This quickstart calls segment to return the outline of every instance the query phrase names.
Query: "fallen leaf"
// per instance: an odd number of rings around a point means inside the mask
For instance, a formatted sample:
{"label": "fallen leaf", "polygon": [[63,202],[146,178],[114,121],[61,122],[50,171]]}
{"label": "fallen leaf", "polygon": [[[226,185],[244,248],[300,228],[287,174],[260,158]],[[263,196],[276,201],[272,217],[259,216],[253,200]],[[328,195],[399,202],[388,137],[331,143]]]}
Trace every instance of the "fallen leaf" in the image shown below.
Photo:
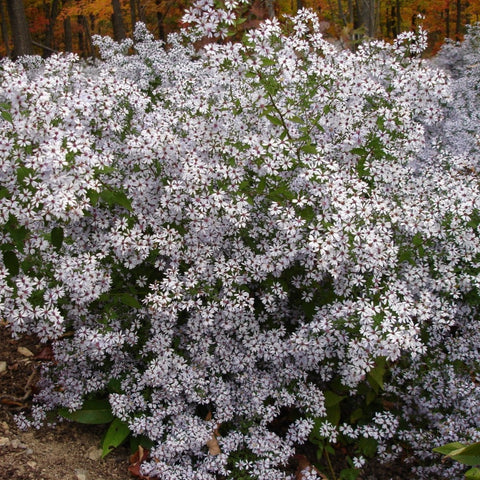
{"label": "fallen leaf", "polygon": [[217,439],[215,435],[215,434],[210,438],[212,439],[208,440],[206,444],[210,455],[215,456],[221,453],[221,450]]}
{"label": "fallen leaf", "polygon": [[[217,438],[218,435],[219,437],[219,430],[218,432],[219,425],[217,425],[213,432],[212,436],[206,443],[210,455],[215,456],[221,453],[221,451]],[[206,421],[210,421],[212,417],[212,415],[211,411],[209,411],[205,419]]]}
{"label": "fallen leaf", "polygon": [[135,453],[129,457],[130,466],[128,468],[128,472],[134,476],[139,478],[142,480],[151,480],[150,477],[141,474],[140,469],[142,462],[148,459],[149,451],[145,449],[140,445]]}
{"label": "fallen leaf", "polygon": [[53,360],[53,350],[51,345],[47,345],[36,355],[34,357],[35,360],[42,360],[49,361]]}
{"label": "fallen leaf", "polygon": [[323,480],[328,480],[328,477],[321,472],[313,465],[310,462],[306,456],[302,454],[295,455],[295,459],[297,462],[297,468],[295,476],[295,480],[303,480],[304,476],[303,474],[304,470],[309,469],[315,471],[319,477]]}
{"label": "fallen leaf", "polygon": [[24,347],[18,347],[17,350],[17,352],[26,357],[32,357],[34,354],[28,348]]}

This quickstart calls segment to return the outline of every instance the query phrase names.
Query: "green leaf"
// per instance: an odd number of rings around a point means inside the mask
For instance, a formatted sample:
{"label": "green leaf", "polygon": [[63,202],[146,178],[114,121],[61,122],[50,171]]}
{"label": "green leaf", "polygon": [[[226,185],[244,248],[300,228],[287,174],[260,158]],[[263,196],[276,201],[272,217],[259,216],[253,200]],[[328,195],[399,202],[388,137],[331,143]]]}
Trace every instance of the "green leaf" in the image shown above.
{"label": "green leaf", "polygon": [[283,123],[281,119],[276,117],[272,115],[267,114],[266,116],[272,124],[280,126],[283,126]]}
{"label": "green leaf", "polygon": [[339,480],[355,480],[359,478],[360,472],[357,468],[350,468],[346,469],[342,469],[340,472]]}
{"label": "green leaf", "polygon": [[17,178],[18,181],[21,182],[28,176],[34,174],[35,172],[32,168],[24,167],[22,166],[18,168],[16,172]]}
{"label": "green leaf", "polygon": [[325,445],[324,449],[328,454],[335,455],[336,452],[335,451],[333,447],[329,444],[328,444],[326,445]]}
{"label": "green leaf", "polygon": [[364,177],[369,175],[371,171],[367,167],[366,159],[364,158],[360,158],[357,163],[356,168],[358,174],[360,178],[364,178]]}
{"label": "green leaf", "polygon": [[298,212],[299,216],[303,219],[307,221],[311,221],[313,220],[315,216],[315,212],[312,206],[306,206]]}
{"label": "green leaf", "polygon": [[342,400],[346,398],[346,396],[343,396],[339,395],[332,391],[325,391],[324,394],[325,401],[325,405],[326,407],[330,407],[339,404]]}
{"label": "green leaf", "polygon": [[386,368],[386,359],[383,357],[378,357],[376,360],[376,364],[374,368],[368,372],[367,377],[368,381],[377,394],[379,390],[384,388],[384,384],[383,379],[385,374]]}
{"label": "green leaf", "polygon": [[367,457],[373,457],[375,454],[377,450],[378,446],[378,441],[373,438],[363,438],[362,436],[358,442],[358,447],[362,454],[366,456]]}
{"label": "green leaf", "polygon": [[1,117],[8,122],[12,123],[13,121],[13,119],[11,113],[8,111],[3,109],[3,107],[2,106],[0,111],[1,113]]}
{"label": "green leaf", "polygon": [[371,390],[367,392],[366,397],[366,403],[367,407],[369,405],[376,399],[377,395],[378,392],[373,391],[375,390]]}
{"label": "green leaf", "polygon": [[265,66],[271,66],[275,65],[275,60],[272,60],[274,59],[264,57],[264,58],[260,59],[262,60],[262,65]]}
{"label": "green leaf", "polygon": [[138,309],[142,308],[142,306],[140,302],[132,295],[127,293],[123,293],[118,295],[118,300],[122,303],[124,304],[132,307]]}
{"label": "green leaf", "polygon": [[439,453],[444,455],[448,455],[452,452],[460,448],[461,448],[465,447],[465,445],[461,443],[457,442],[453,442],[433,449],[434,452]]}
{"label": "green leaf", "polygon": [[100,196],[109,206],[119,205],[125,208],[130,211],[132,211],[131,203],[125,193],[121,191],[104,190],[100,192]]}
{"label": "green leaf", "polygon": [[131,436],[130,439],[130,446],[131,452],[132,454],[136,452],[137,451],[139,446],[141,446],[146,449],[150,449],[153,447],[154,443],[147,437],[143,435],[138,435],[140,436]]}
{"label": "green leaf", "polygon": [[341,411],[340,404],[342,400],[347,397],[339,395],[332,391],[326,391],[324,393],[326,413],[327,420],[333,425],[337,425],[340,421],[341,417]]}
{"label": "green leaf", "polygon": [[398,260],[400,263],[405,262],[407,262],[411,264],[411,265],[415,265],[415,262],[413,252],[409,249],[405,249],[407,248],[400,247],[398,251]]}
{"label": "green leaf", "polygon": [[295,123],[302,124],[304,123],[304,120],[300,117],[295,115],[291,117],[290,116],[289,120]]}
{"label": "green leaf", "polygon": [[85,402],[82,408],[76,411],[72,412],[65,408],[59,409],[59,415],[67,419],[84,424],[103,424],[112,422],[114,419],[108,399],[93,399],[85,401]]}
{"label": "green leaf", "polygon": [[303,146],[302,145],[301,150],[304,152],[308,154],[318,154],[316,145],[308,144]]}
{"label": "green leaf", "polygon": [[51,242],[53,246],[57,249],[60,249],[63,243],[64,237],[64,233],[63,228],[59,227],[54,227],[51,232]]}
{"label": "green leaf", "polygon": [[335,426],[339,424],[341,417],[341,411],[340,404],[336,404],[325,408],[327,409],[326,410],[327,414],[327,419],[331,424]]}
{"label": "green leaf", "polygon": [[350,416],[350,423],[354,424],[355,423],[364,416],[364,413],[362,409],[360,408],[355,409]]}
{"label": "green leaf", "polygon": [[92,206],[96,206],[98,203],[99,198],[100,196],[99,192],[98,192],[94,190],[88,190],[87,193],[88,198],[90,199],[90,204],[91,202]]}
{"label": "green leaf", "polygon": [[106,456],[115,448],[119,446],[127,439],[131,432],[129,428],[127,423],[124,422],[117,418],[115,418],[110,425],[105,435],[102,445],[102,459]]}
{"label": "green leaf", "polygon": [[9,233],[10,233],[11,238],[15,241],[15,243],[19,249],[23,251],[23,247],[24,241],[29,232],[27,228],[23,225],[17,228],[12,228]]}
{"label": "green leaf", "polygon": [[415,246],[419,247],[421,246],[423,242],[422,235],[419,233],[418,233],[412,238],[412,242]]}
{"label": "green leaf", "polygon": [[465,472],[465,478],[469,480],[480,480],[480,469],[478,468],[472,468]]}
{"label": "green leaf", "polygon": [[350,150],[350,153],[360,156],[365,156],[367,153],[366,149],[363,147],[355,147]]}
{"label": "green leaf", "polygon": [[17,257],[14,251],[9,250],[3,252],[3,258],[4,264],[11,276],[16,276],[19,272],[19,262]]}
{"label": "green leaf", "polygon": [[480,442],[478,442],[470,445],[464,446],[454,450],[450,452],[447,456],[463,464],[471,466],[475,466],[480,465]]}

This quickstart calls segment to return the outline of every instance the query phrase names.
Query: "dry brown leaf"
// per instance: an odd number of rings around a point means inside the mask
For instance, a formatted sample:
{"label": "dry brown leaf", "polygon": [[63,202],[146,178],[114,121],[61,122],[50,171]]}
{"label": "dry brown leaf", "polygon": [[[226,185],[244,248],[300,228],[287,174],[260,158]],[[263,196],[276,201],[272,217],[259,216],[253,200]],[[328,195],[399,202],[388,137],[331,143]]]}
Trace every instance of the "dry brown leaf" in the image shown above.
{"label": "dry brown leaf", "polygon": [[142,462],[148,458],[149,451],[145,449],[141,446],[139,446],[137,451],[132,455],[130,456],[129,460],[130,464],[128,468],[128,472],[134,476],[142,480],[151,480],[150,477],[141,474],[140,469]]}
{"label": "dry brown leaf", "polygon": [[208,449],[210,455],[215,456],[221,453],[221,450],[217,439],[215,435],[216,434],[214,434],[211,439],[206,442]]}
{"label": "dry brown leaf", "polygon": [[18,347],[17,350],[17,352],[26,357],[30,357],[34,356],[33,352],[31,352],[28,348],[24,347]]}
{"label": "dry brown leaf", "polygon": [[51,345],[47,345],[36,355],[34,357],[35,360],[43,360],[48,361],[53,360],[53,350]]}
{"label": "dry brown leaf", "polygon": [[[218,432],[219,425],[217,425],[213,432],[212,436],[206,443],[210,455],[215,456],[221,453],[221,451],[217,438],[219,435],[219,430]],[[210,421],[212,419],[212,415],[211,411],[209,411],[205,418],[206,421]]]}
{"label": "dry brown leaf", "polygon": [[298,464],[295,476],[295,480],[303,480],[303,473],[302,473],[305,469],[309,468],[316,472],[319,477],[323,480],[329,480],[327,476],[326,476],[321,472],[313,465],[311,463],[305,455],[301,454],[298,454],[294,456]]}

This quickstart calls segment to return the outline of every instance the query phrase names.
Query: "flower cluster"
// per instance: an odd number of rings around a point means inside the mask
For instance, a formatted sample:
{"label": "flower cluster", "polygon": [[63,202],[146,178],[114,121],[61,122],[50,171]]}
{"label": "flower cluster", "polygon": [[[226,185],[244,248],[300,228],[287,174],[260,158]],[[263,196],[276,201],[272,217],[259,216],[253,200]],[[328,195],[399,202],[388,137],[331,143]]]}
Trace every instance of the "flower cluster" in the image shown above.
{"label": "flower cluster", "polygon": [[[478,179],[456,166],[457,153],[431,146],[429,132],[442,120],[451,95],[448,75],[416,56],[424,39],[407,34],[392,45],[376,41],[362,46],[356,52],[340,51],[322,37],[317,17],[304,9],[284,28],[274,19],[247,33],[244,43],[209,44],[198,52],[179,35],[172,35],[167,48],[138,25],[135,39],[119,45],[108,39],[96,39],[105,60],[89,66],[68,55],[0,65],[0,125],[1,313],[16,334],[33,333],[53,345],[54,361],[44,367],[32,423],[39,424],[54,408],[78,409],[85,398],[108,394],[113,414],[127,423],[133,434],[147,437],[155,444],[143,473],[166,480],[232,478],[289,479],[288,462],[310,435],[334,441],[339,437],[373,439],[386,459],[407,441],[417,449],[420,460],[431,461],[419,425],[428,425],[434,442],[437,435],[474,436],[480,416],[473,386],[480,339],[476,323],[480,256]],[[370,383],[378,395],[395,396],[397,406],[379,401],[369,418],[332,420],[329,413],[332,391],[348,391],[350,405],[359,403]],[[224,12],[204,0],[191,8],[185,19],[209,32],[223,29],[238,2],[226,2]],[[295,412],[294,418],[284,430],[274,425],[285,410]],[[207,447],[213,436],[219,445],[214,454]],[[358,454],[354,464],[360,469],[366,460]]]}

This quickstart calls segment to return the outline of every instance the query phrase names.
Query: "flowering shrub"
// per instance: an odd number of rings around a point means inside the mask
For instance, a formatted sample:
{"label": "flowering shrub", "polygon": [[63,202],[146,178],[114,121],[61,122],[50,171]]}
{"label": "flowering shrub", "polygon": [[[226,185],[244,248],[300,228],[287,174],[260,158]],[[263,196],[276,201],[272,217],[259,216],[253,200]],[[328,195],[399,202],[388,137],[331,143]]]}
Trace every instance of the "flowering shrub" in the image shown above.
{"label": "flowering shrub", "polygon": [[453,152],[457,158],[457,163],[464,168],[478,170],[479,166],[479,147],[480,143],[479,120],[479,114],[480,98],[478,88],[478,80],[480,73],[480,24],[468,26],[465,39],[462,43],[446,42],[435,59],[435,64],[449,72],[452,78],[451,84],[453,99],[446,112],[446,119],[432,132],[436,137],[437,143],[441,143],[443,149]]}
{"label": "flowering shrub", "polygon": [[[426,129],[439,122],[450,96],[448,76],[417,57],[424,45],[425,35],[404,34],[393,46],[376,41],[360,47],[357,52],[339,51],[322,37],[316,16],[303,10],[283,28],[275,19],[245,34],[244,43],[213,43],[196,52],[191,44],[198,32],[173,35],[166,47],[138,25],[135,43],[97,39],[104,61],[88,66],[71,55],[1,63],[0,119],[1,185],[1,313],[16,334],[33,333],[53,346],[54,360],[45,364],[30,420],[20,417],[20,423],[41,425],[52,411],[76,411],[88,400],[108,397],[113,416],[127,424],[131,432],[154,443],[142,473],[162,479],[293,479],[287,465],[299,447],[309,439],[321,449],[338,441],[352,445],[352,473],[377,451],[385,461],[407,449],[419,478],[434,471],[443,476],[430,451],[432,445],[478,437],[478,319],[479,199],[477,178],[457,166],[455,153],[441,149],[426,157]],[[204,1],[192,8],[186,20],[212,32],[231,21]],[[224,7],[234,21],[234,1]],[[289,412],[288,425],[275,424]]]}

